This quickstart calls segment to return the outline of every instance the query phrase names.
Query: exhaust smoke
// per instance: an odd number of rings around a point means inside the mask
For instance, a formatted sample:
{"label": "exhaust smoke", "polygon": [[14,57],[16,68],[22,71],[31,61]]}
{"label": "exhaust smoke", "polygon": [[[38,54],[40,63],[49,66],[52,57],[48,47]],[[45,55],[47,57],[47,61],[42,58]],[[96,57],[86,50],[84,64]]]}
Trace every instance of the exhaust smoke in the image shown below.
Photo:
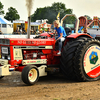
{"label": "exhaust smoke", "polygon": [[30,26],[31,20],[31,13],[33,6],[33,4],[34,0],[26,0],[26,5],[28,13],[28,25],[27,36],[28,40],[30,37],[30,32],[31,24]]}
{"label": "exhaust smoke", "polygon": [[26,0],[26,5],[28,13],[28,17],[30,17],[33,6],[33,4],[34,0]]}

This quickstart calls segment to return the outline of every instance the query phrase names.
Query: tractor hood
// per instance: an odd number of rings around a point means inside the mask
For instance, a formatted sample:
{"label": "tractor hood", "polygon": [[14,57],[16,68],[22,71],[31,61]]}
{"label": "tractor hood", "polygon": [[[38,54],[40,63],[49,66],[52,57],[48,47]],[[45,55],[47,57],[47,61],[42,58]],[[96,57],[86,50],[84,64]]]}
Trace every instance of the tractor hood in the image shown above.
{"label": "tractor hood", "polygon": [[34,46],[47,45],[54,45],[55,44],[55,40],[50,38],[51,39],[27,39],[21,38],[23,39],[19,38],[21,39],[15,38],[3,38],[5,39],[0,39],[0,45],[8,45],[21,46],[21,45],[24,46]]}

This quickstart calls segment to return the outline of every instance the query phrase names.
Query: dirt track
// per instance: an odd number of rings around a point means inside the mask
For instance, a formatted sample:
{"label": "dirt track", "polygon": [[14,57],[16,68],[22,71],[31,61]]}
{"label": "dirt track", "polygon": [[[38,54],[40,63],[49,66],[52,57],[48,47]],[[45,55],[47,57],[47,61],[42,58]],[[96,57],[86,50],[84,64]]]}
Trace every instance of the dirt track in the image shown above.
{"label": "dirt track", "polygon": [[0,80],[0,100],[100,100],[100,79],[99,81],[91,82],[82,82],[80,83],[76,82],[72,82],[65,79],[64,77],[60,76],[46,77],[40,78],[38,82],[34,85],[32,86],[28,86],[24,84],[21,80],[20,73],[15,73],[17,72],[13,73],[13,76],[9,76],[5,77],[4,78]]}

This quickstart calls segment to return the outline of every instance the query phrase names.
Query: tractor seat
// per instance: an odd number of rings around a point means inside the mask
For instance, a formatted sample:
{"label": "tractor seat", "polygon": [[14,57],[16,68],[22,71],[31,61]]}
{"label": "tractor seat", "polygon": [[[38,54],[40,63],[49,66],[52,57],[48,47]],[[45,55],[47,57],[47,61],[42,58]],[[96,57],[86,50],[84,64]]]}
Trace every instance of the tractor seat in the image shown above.
{"label": "tractor seat", "polygon": [[71,31],[71,29],[67,27],[66,29],[65,27],[65,31],[67,36],[70,35]]}

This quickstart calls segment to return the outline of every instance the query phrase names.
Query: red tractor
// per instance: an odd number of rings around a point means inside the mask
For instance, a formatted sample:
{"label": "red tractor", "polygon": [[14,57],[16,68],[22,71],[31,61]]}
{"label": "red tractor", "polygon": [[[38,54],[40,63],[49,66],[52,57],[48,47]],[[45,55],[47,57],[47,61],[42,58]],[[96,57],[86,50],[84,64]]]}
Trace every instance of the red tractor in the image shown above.
{"label": "red tractor", "polygon": [[[57,55],[58,50],[57,49],[58,45],[56,44],[55,35],[52,33],[44,33],[38,36],[33,39],[20,39],[8,38],[0,39],[0,78],[3,78],[4,76],[11,75],[11,72],[14,71],[19,71],[23,73],[21,74],[23,82],[29,85],[32,85],[38,81],[39,77],[45,76],[50,72],[58,72],[60,69],[67,79],[72,79],[80,81],[92,81],[100,79],[100,57],[99,59],[100,51],[100,41],[92,38],[92,37],[87,34],[82,33],[80,34],[78,33],[79,19],[78,19],[76,27],[76,33],[71,35],[67,36],[65,41],[64,41],[61,55]],[[63,22],[63,20],[68,16],[73,16],[71,15],[66,15],[62,20],[62,24]]]}

